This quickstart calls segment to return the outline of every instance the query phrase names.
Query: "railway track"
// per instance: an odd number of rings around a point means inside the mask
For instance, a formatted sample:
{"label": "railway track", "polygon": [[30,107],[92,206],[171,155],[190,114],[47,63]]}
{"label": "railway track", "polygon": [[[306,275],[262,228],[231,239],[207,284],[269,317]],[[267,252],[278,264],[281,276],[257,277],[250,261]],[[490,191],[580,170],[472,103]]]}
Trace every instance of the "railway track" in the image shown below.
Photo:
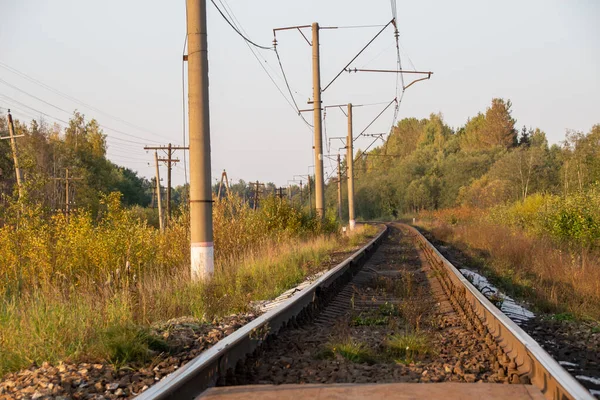
{"label": "railway track", "polygon": [[[312,284],[218,343],[185,366],[141,394],[137,399],[195,398],[208,387],[221,386],[270,384],[458,382],[508,383],[535,386],[547,399],[593,399],[588,391],[582,386],[519,327],[504,315],[466,279],[415,229],[401,224],[388,224],[385,231],[348,259],[323,275]],[[458,389],[475,386],[458,384]]]}

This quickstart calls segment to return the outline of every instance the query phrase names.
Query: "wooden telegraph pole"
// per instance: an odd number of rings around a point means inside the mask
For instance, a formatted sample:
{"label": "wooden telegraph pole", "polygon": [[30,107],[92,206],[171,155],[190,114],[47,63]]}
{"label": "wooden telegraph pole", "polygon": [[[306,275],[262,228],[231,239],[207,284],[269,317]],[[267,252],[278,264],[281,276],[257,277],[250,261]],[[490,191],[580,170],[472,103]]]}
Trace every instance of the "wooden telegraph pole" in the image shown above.
{"label": "wooden telegraph pole", "polygon": [[65,181],[65,207],[64,212],[66,217],[67,223],[69,220],[71,210],[70,185],[71,181],[81,180],[84,178],[70,176],[68,168],[65,168],[65,178],[53,178],[58,181],[63,180]]}
{"label": "wooden telegraph pole", "polygon": [[10,141],[15,171],[19,197],[21,200],[23,197],[23,181],[18,159],[18,150],[17,143],[15,139],[25,135],[15,135],[13,121],[12,116],[9,108],[7,117],[8,123],[9,132],[9,136],[0,138],[1,139],[9,139]]}
{"label": "wooden telegraph pole", "polygon": [[155,160],[156,182],[156,192],[158,208],[159,218],[159,222],[160,232],[164,232],[164,222],[162,207],[160,182],[159,163],[158,153],[155,149]]}
{"label": "wooden telegraph pole", "polygon": [[170,143],[166,146],[145,146],[144,149],[147,150],[164,150],[167,154],[167,158],[158,158],[158,162],[165,162],[167,166],[167,188],[166,221],[165,221],[167,226],[172,214],[171,198],[172,198],[171,192],[172,186],[172,182],[171,178],[172,174],[172,168],[174,163],[180,162],[180,160],[173,158],[173,152],[176,150],[187,150],[190,148],[186,146],[174,146]]}

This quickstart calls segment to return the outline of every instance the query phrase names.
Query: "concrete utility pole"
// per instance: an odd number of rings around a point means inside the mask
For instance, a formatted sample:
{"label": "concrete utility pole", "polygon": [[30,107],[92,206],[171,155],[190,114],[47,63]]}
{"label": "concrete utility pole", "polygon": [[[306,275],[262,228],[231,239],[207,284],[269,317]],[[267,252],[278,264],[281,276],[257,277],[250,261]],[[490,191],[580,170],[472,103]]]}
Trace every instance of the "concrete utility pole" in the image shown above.
{"label": "concrete utility pole", "polygon": [[214,252],[212,214],[213,205],[211,179],[210,129],[209,110],[209,88],[207,34],[207,17],[206,0],[186,0],[188,47],[188,78],[189,118],[190,180],[190,214],[191,236],[191,276],[194,281],[210,279],[214,272]]}
{"label": "concrete utility pole", "polygon": [[18,188],[19,198],[22,199],[23,197],[23,185],[21,171],[19,166],[18,157],[18,149],[17,144],[15,138],[18,136],[15,136],[12,115],[10,114],[10,110],[8,110],[8,114],[7,118],[8,120],[9,136],[13,158],[17,184]]}
{"label": "concrete utility pole", "polygon": [[338,194],[337,192],[338,198],[338,215],[340,222],[342,219],[342,181],[341,162],[341,158],[339,153],[337,156],[338,175],[337,184]]}
{"label": "concrete utility pole", "polygon": [[322,138],[322,110],[321,93],[320,70],[319,32],[319,26],[316,22],[312,24],[312,54],[313,86],[314,124],[315,165],[315,184],[316,210],[318,218],[323,219],[325,214],[324,205],[324,182],[323,161]]}
{"label": "concrete utility pole", "polygon": [[355,227],[354,193],[353,151],[353,128],[352,105],[350,102],[347,107],[348,128],[347,145],[346,144],[347,150],[346,160],[347,168],[348,190],[348,201],[349,221],[349,226],[352,231]]}
{"label": "concrete utility pole", "polygon": [[156,180],[156,192],[158,208],[159,218],[159,222],[160,232],[164,232],[163,214],[162,210],[161,191],[160,184],[159,163],[158,154],[156,150],[155,152],[155,158]]}

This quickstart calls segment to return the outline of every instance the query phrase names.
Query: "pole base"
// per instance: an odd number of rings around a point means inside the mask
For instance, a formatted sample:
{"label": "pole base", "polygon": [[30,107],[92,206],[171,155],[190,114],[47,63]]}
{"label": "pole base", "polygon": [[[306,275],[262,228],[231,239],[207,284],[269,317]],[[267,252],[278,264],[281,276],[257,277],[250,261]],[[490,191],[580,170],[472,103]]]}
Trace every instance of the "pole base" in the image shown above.
{"label": "pole base", "polygon": [[349,224],[350,230],[354,230],[356,225],[356,223],[354,219],[350,220],[349,219]]}
{"label": "pole base", "polygon": [[191,248],[191,275],[192,281],[209,281],[214,272],[214,251],[213,242],[208,243],[192,243]]}

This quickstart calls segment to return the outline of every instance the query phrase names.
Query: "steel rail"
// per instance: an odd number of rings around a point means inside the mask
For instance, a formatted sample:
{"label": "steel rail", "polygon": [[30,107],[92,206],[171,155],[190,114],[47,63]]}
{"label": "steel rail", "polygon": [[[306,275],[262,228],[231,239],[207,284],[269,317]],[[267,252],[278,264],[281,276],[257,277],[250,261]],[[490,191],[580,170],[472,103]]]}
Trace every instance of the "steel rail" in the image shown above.
{"label": "steel rail", "polygon": [[455,308],[460,307],[471,324],[482,334],[486,336],[486,343],[497,349],[499,364],[512,383],[531,383],[539,388],[547,399],[561,399],[593,400],[591,393],[584,387],[519,326],[505,315],[494,305],[414,227],[402,224],[413,234],[433,265],[440,273],[441,277],[440,282],[444,288]]}
{"label": "steel rail", "polygon": [[341,263],[328,271],[317,280],[301,291],[297,293],[277,307],[260,316],[220,341],[178,370],[167,376],[136,397],[139,400],[162,399],[193,399],[207,388],[215,385],[219,377],[224,375],[230,368],[235,368],[237,362],[242,360],[264,342],[269,335],[276,334],[280,329],[288,324],[295,324],[296,318],[300,317],[303,312],[316,309],[330,287],[338,283],[338,279],[351,273],[365,255],[370,255],[385,236],[389,228],[385,227],[376,237]]}

